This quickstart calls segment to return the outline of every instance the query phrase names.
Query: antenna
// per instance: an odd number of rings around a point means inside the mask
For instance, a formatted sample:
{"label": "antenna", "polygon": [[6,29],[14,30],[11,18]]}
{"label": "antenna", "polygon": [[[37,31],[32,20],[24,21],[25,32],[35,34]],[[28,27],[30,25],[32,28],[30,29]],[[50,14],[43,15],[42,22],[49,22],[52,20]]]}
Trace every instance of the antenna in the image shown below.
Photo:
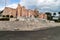
{"label": "antenna", "polygon": [[[5,1],[5,8],[6,6],[6,0]],[[6,14],[6,11],[5,12]],[[5,14],[5,16],[6,16],[6,15]]]}
{"label": "antenna", "polygon": [[5,0],[5,6],[6,8],[8,1],[9,3],[9,0]]}
{"label": "antenna", "polygon": [[5,1],[5,8],[6,6],[6,0]]}
{"label": "antenna", "polygon": [[20,4],[20,0],[19,0],[18,4]]}

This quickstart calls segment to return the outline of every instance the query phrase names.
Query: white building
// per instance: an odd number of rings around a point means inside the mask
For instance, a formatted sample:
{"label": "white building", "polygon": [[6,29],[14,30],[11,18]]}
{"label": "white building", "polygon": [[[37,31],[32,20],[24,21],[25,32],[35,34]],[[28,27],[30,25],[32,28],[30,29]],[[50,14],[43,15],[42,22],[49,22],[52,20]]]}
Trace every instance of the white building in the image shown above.
{"label": "white building", "polygon": [[60,14],[57,12],[51,12],[51,14],[53,18],[51,19],[55,20],[58,20],[60,16]]}

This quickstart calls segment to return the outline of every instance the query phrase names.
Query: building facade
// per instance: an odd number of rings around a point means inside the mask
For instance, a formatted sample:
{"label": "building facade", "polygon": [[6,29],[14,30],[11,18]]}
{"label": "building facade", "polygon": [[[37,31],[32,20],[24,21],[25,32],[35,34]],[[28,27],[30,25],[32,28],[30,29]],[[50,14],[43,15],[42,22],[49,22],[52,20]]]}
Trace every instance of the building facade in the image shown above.
{"label": "building facade", "polygon": [[7,16],[5,15],[7,15],[15,17],[36,17],[36,16],[43,19],[48,17],[44,14],[39,14],[39,10],[38,12],[35,8],[35,10],[31,10],[27,9],[23,6],[22,7],[19,3],[16,9],[15,9],[7,7],[6,6],[2,14],[3,15]]}
{"label": "building facade", "polygon": [[8,16],[13,15],[11,16],[16,17],[17,16],[18,17],[22,16],[23,17],[27,17],[33,15],[34,17],[35,14],[33,10],[29,10],[25,8],[25,7],[20,5],[19,3],[16,9],[15,9],[7,7],[6,6],[2,14],[3,15],[10,15]]}

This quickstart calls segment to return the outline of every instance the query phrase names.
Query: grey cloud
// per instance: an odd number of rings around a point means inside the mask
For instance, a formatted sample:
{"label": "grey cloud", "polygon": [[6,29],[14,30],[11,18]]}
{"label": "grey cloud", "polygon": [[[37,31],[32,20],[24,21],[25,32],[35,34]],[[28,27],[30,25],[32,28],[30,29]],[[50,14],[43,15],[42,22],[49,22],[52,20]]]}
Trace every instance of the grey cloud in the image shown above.
{"label": "grey cloud", "polygon": [[34,8],[32,7],[37,8],[41,11],[45,11],[43,12],[47,11],[51,11],[56,12],[60,11],[60,0],[44,0],[46,1],[42,0],[43,1],[37,0],[27,0],[23,1],[23,0],[21,2],[21,4],[29,8]]}

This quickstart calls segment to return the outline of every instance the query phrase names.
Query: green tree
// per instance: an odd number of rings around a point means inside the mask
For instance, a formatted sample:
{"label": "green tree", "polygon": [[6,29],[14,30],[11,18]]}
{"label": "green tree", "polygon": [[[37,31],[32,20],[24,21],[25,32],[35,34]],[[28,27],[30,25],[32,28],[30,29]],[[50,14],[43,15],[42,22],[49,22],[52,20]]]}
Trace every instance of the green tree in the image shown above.
{"label": "green tree", "polygon": [[50,12],[46,12],[45,14],[47,14],[47,18],[48,20],[52,20],[52,16]]}

